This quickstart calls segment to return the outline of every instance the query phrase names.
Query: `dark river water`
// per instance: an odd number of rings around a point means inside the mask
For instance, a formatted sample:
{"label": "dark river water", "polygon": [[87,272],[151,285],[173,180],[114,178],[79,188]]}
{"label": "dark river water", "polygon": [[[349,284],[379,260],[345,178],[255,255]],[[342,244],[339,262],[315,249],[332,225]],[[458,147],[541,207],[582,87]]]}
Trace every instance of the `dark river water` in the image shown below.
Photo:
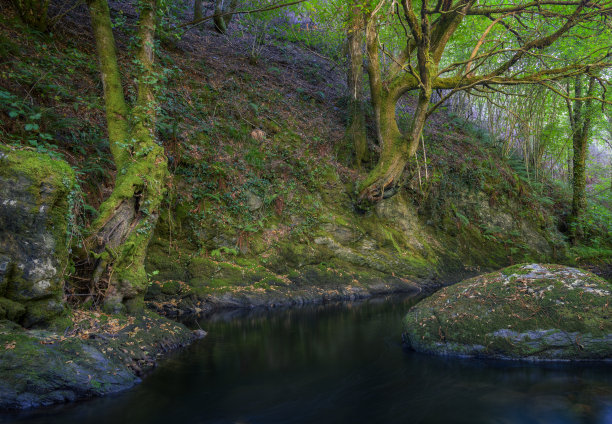
{"label": "dark river water", "polygon": [[[118,395],[12,417],[13,421],[27,423],[305,423],[540,423],[544,424],[589,423],[612,424],[612,367],[598,366],[579,367],[555,366],[536,367],[532,365],[436,358],[404,350],[401,345],[401,318],[416,299],[403,298],[307,307],[290,310],[235,311],[213,316],[198,323],[210,333],[206,338],[166,360],[135,389]],[[5,415],[0,422],[8,422]]]}

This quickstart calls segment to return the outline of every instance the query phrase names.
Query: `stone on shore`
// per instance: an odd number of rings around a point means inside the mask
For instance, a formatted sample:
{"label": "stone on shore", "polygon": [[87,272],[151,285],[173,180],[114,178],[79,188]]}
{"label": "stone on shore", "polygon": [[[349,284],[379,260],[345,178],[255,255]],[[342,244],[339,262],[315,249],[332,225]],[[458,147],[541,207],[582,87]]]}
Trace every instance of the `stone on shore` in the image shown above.
{"label": "stone on shore", "polygon": [[405,331],[403,337],[406,344],[416,351],[434,354],[451,356],[522,360],[585,361],[612,361],[612,315],[611,302],[612,285],[591,273],[574,268],[556,265],[524,264],[509,267],[499,271],[469,279],[443,289],[413,307],[404,319]]}

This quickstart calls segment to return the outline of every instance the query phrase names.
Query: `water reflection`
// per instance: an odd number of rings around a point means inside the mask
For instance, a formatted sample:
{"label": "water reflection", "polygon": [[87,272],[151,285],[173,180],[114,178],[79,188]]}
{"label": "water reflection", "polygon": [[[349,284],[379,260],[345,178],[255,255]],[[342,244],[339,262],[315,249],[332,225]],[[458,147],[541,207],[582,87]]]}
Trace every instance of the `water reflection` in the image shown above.
{"label": "water reflection", "polygon": [[400,343],[401,318],[416,298],[385,299],[293,309],[224,311],[207,317],[196,324],[210,332],[208,337],[169,359],[138,388],[121,395],[24,415],[3,416],[0,422],[56,423],[77,422],[106,423],[322,423],[544,423],[548,424],[585,423],[612,424],[612,369],[608,366],[569,367],[549,364],[543,367],[513,363],[460,360],[431,357],[403,350]]}

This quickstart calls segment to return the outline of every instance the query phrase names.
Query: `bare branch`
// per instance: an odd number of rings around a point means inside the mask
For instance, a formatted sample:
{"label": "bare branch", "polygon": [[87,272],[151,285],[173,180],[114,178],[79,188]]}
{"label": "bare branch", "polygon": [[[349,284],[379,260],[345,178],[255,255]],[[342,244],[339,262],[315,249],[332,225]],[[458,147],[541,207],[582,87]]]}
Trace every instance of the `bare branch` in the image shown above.
{"label": "bare branch", "polygon": [[286,7],[291,6],[305,2],[306,0],[296,0],[286,3],[276,3],[265,7],[246,10],[240,11],[227,12],[220,14],[215,14],[206,16],[200,19],[185,23],[177,26],[177,29],[188,27],[193,27],[199,24],[207,21],[212,19],[216,17],[223,17],[236,15],[256,13],[268,11]]}

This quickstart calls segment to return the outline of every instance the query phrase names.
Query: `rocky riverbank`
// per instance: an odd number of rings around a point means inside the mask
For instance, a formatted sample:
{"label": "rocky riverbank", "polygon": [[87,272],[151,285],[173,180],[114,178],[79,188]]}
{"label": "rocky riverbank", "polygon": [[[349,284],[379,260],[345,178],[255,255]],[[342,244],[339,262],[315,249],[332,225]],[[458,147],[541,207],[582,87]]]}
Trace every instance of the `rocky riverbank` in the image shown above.
{"label": "rocky riverbank", "polygon": [[[235,281],[244,283],[231,286],[207,287],[203,290],[191,285],[177,281],[153,282],[149,288],[146,298],[148,307],[163,315],[170,317],[207,313],[215,310],[233,308],[276,307],[359,299],[395,293],[428,293],[442,286],[440,280],[413,280],[371,272],[358,274],[317,266],[308,266],[303,269],[288,276],[263,279],[259,276],[243,275]],[[251,277],[256,281],[248,282]]]}
{"label": "rocky riverbank", "polygon": [[187,345],[204,334],[191,332],[184,326],[150,312],[140,317],[125,317],[108,315],[98,312],[73,311],[70,326],[63,331],[37,330],[27,330],[7,320],[0,321],[0,409],[26,409],[114,393],[130,388],[140,381],[140,377],[155,366],[158,359],[174,349]]}

